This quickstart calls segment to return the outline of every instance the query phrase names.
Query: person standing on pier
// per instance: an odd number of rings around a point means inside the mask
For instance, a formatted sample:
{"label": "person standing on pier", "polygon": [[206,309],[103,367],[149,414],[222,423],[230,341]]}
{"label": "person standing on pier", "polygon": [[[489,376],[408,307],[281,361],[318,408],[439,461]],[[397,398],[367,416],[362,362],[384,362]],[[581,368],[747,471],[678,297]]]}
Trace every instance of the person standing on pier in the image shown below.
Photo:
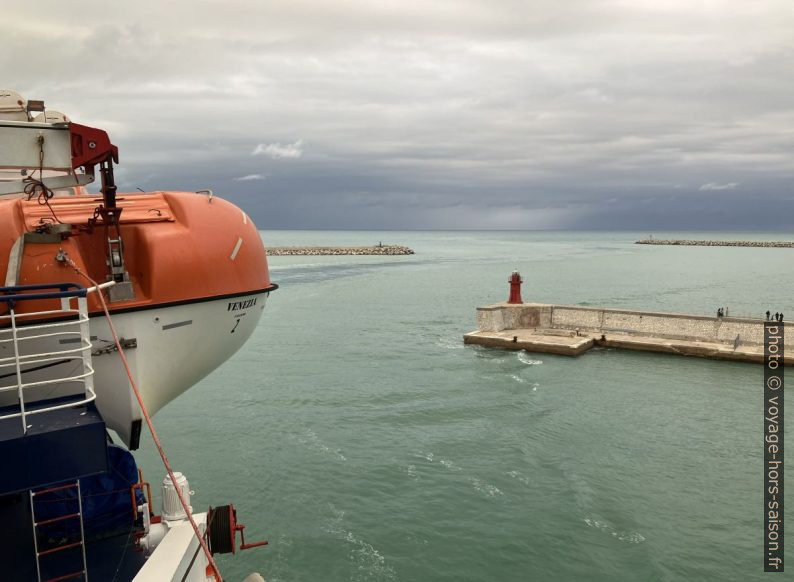
{"label": "person standing on pier", "polygon": [[784,313],[780,312],[779,319],[780,322],[783,322],[783,314]]}
{"label": "person standing on pier", "polygon": [[766,313],[766,320],[769,321],[771,320],[771,314],[769,310],[767,310]]}
{"label": "person standing on pier", "polygon": [[779,314],[777,311],[774,315],[774,319],[775,321],[779,321]]}

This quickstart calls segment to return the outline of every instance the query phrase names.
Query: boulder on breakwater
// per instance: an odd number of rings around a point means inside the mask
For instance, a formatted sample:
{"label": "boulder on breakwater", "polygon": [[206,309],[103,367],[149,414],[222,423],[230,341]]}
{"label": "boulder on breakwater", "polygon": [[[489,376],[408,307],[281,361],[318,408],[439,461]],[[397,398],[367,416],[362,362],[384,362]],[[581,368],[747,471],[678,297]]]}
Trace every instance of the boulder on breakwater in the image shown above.
{"label": "boulder on breakwater", "polygon": [[410,255],[415,254],[413,250],[407,247],[398,245],[376,245],[378,246],[356,247],[272,247],[267,249],[268,256],[318,255]]}
{"label": "boulder on breakwater", "polygon": [[786,241],[731,241],[709,240],[666,239],[646,239],[635,241],[635,244],[660,245],[699,246],[719,246],[742,247],[757,247],[780,248],[794,248],[794,242]]}

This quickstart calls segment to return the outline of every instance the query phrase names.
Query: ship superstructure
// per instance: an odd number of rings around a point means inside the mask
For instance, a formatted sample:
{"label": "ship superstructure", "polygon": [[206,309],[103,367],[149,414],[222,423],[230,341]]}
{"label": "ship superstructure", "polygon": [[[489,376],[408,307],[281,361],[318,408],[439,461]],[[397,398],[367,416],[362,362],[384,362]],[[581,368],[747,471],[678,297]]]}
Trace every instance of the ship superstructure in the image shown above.
{"label": "ship superstructure", "polygon": [[[212,552],[234,551],[238,526],[233,505],[191,517],[187,479],[172,470],[163,482],[163,512],[156,516],[130,451],[138,447],[142,429],[153,414],[229,358],[246,341],[258,323],[270,292],[278,287],[269,280],[266,252],[256,227],[243,210],[209,192],[117,193],[113,170],[120,154],[104,131],[72,122],[63,114],[46,110],[42,102],[27,101],[14,91],[0,91],[0,288],[0,450],[13,469],[0,477],[0,518],[15,531],[5,546],[22,579],[54,580],[104,578],[109,562],[122,564],[125,574],[118,580],[205,580],[212,573]],[[100,194],[91,194],[85,189],[99,174]],[[202,551],[191,520],[206,539],[207,556]],[[122,443],[109,443],[108,428]]]}

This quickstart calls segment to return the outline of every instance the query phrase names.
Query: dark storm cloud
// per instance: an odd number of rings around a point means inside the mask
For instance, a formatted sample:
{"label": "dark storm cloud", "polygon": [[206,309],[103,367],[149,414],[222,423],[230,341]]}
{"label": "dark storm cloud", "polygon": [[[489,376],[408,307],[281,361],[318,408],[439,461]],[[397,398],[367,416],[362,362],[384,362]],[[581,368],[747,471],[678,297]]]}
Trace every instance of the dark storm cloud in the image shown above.
{"label": "dark storm cloud", "polygon": [[470,2],[231,2],[43,3],[32,14],[21,7],[6,9],[0,27],[6,46],[0,57],[4,83],[67,113],[74,119],[106,128],[122,150],[121,180],[127,188],[212,189],[245,207],[261,227],[393,228],[786,228],[794,226],[789,192],[794,166],[792,155],[794,18],[788,2],[685,2],[677,0]]}

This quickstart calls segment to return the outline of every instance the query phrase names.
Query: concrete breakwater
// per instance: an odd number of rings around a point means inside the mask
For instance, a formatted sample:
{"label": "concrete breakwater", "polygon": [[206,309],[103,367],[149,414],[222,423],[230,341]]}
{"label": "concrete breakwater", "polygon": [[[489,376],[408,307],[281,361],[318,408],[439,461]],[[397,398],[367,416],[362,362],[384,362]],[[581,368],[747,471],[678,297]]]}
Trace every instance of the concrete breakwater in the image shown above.
{"label": "concrete breakwater", "polygon": [[658,245],[702,246],[719,246],[742,247],[784,248],[794,248],[794,242],[788,241],[740,241],[700,240],[674,239],[643,239],[635,242],[635,244]]}
{"label": "concrete breakwater", "polygon": [[415,254],[413,250],[407,247],[398,245],[376,245],[378,246],[356,247],[272,247],[267,249],[267,255],[272,256],[315,255],[410,255]]}
{"label": "concrete breakwater", "polygon": [[[609,347],[729,360],[764,363],[764,321],[760,319],[704,316],[670,313],[530,303],[517,304],[499,303],[494,305],[477,308],[477,331],[464,335],[464,343],[535,352],[576,356],[595,346]],[[794,345],[794,329],[788,322],[777,323],[787,345]],[[782,358],[785,365],[794,365],[794,348]]]}

